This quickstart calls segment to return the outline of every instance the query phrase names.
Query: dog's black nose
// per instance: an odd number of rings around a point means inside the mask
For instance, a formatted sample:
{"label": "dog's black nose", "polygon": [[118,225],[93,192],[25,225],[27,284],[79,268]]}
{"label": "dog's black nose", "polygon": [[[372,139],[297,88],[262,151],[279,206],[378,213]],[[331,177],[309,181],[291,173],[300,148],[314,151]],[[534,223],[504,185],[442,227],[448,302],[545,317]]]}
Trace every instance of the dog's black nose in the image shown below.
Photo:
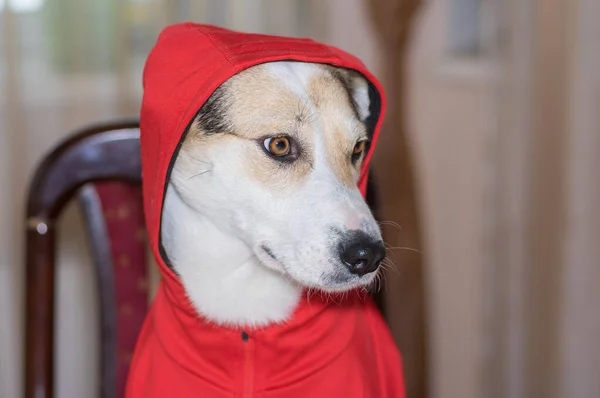
{"label": "dog's black nose", "polygon": [[340,255],[343,262],[347,266],[351,273],[358,275],[364,275],[375,271],[379,266],[385,257],[386,253],[386,249],[381,240],[376,240],[365,233],[361,231],[353,231],[341,245]]}

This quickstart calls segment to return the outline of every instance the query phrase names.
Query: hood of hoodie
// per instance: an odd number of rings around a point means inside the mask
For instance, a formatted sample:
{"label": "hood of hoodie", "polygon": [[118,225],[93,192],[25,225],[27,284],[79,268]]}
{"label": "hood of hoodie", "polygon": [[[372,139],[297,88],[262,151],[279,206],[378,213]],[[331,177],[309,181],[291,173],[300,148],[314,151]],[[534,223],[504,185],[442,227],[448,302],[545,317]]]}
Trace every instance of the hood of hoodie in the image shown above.
{"label": "hood of hoodie", "polygon": [[275,61],[296,61],[327,64],[357,71],[370,82],[371,116],[367,122],[371,135],[371,143],[362,168],[359,184],[363,197],[366,192],[369,163],[380,131],[385,105],[384,95],[380,84],[359,59],[337,48],[306,39],[241,33],[213,26],[185,23],[167,27],[161,34],[147,61],[143,76],[144,94],[141,112],[141,142],[144,206],[149,241],[162,275],[158,290],[139,337],[129,374],[126,397],[134,398],[206,396],[211,397],[306,397],[310,396],[379,397],[404,397],[404,389],[399,354],[385,323],[372,302],[362,293],[348,294],[334,304],[316,296],[302,298],[289,321],[253,330],[243,330],[218,326],[197,313],[187,296],[180,280],[167,264],[160,242],[161,213],[171,169],[187,129],[201,107],[220,85],[239,72],[258,64]]}
{"label": "hood of hoodie", "polygon": [[272,61],[298,61],[327,64],[354,70],[362,74],[370,84],[371,115],[367,121],[371,136],[371,143],[363,164],[358,186],[365,196],[369,166],[382,123],[385,106],[383,89],[378,81],[359,59],[337,48],[308,39],[241,33],[213,26],[186,23],[167,27],[160,35],[146,62],[143,77],[144,93],[141,112],[141,144],[144,208],[149,242],[165,282],[177,301],[186,301],[182,284],[167,263],[160,241],[160,230],[162,209],[170,172],[187,129],[201,107],[218,87],[232,76],[249,67]]}

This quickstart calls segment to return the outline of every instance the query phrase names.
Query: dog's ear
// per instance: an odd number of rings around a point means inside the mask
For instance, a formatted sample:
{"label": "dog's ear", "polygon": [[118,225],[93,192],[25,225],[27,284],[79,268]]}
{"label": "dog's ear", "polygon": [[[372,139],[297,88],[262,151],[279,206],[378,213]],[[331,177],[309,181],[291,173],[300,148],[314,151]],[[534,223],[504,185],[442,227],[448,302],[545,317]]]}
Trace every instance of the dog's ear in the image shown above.
{"label": "dog's ear", "polygon": [[366,123],[371,113],[371,100],[370,96],[369,85],[364,76],[357,72],[352,70],[337,68],[335,73],[347,90],[354,107],[361,122]]}
{"label": "dog's ear", "polygon": [[359,73],[352,71],[348,71],[348,80],[351,94],[361,121],[365,123],[370,115],[370,107],[371,101],[369,93],[369,85],[364,77]]}

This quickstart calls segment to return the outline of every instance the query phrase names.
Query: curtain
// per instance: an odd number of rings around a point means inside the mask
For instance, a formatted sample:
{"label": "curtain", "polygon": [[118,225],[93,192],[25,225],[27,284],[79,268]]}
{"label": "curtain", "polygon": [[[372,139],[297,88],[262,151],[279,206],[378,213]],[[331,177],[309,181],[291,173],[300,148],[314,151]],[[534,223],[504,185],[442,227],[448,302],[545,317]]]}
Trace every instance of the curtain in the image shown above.
{"label": "curtain", "polygon": [[597,39],[600,35],[600,3],[595,0],[553,0],[544,4],[531,0],[507,1],[500,9],[504,14],[505,42],[498,48],[503,73],[499,80],[497,134],[494,150],[495,159],[493,215],[492,221],[495,243],[485,287],[491,300],[488,329],[491,335],[487,348],[485,397],[536,397],[600,397],[600,346],[597,341],[600,334],[600,209],[600,185],[597,173],[600,168],[600,120],[598,109],[600,98],[600,47]]}

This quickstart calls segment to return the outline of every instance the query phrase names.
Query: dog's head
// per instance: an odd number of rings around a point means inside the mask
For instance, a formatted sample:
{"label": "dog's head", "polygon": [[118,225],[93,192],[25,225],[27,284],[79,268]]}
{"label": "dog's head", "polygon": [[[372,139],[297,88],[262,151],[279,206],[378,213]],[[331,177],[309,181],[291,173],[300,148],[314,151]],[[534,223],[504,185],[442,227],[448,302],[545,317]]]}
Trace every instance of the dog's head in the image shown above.
{"label": "dog's head", "polygon": [[330,291],[340,291],[370,283],[385,255],[379,228],[357,187],[362,164],[370,142],[369,130],[366,124],[370,106],[368,82],[358,73],[325,65],[296,62],[275,62],[255,66],[235,75],[218,88],[204,105],[190,126],[180,149],[171,176],[171,185],[187,205],[245,243],[264,266],[279,271],[304,286]]}

